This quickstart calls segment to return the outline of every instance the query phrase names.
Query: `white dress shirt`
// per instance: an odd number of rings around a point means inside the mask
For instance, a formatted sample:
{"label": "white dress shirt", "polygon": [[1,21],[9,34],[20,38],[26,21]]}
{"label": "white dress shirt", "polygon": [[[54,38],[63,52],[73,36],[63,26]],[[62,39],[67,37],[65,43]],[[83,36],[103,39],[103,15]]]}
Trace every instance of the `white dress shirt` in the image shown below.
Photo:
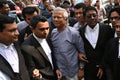
{"label": "white dress shirt", "polygon": [[[4,45],[5,44],[0,43],[0,55],[2,55],[8,62],[15,73],[19,73],[19,61],[17,52],[13,45],[14,44],[12,44],[8,46]],[[11,80],[9,76],[8,76],[0,70],[0,80]]]}
{"label": "white dress shirt", "polygon": [[95,48],[97,43],[99,32],[99,24],[97,22],[97,25],[93,28],[91,28],[87,25],[85,32],[85,36],[88,40],[92,46],[94,48]]}
{"label": "white dress shirt", "polygon": [[73,27],[74,28],[77,30],[79,30],[79,29],[81,26],[79,22],[78,22],[74,24]]}
{"label": "white dress shirt", "polygon": [[0,70],[0,80],[11,80],[10,77],[5,74]]}
{"label": "white dress shirt", "polygon": [[33,32],[33,35],[38,42],[39,42],[46,54],[52,66],[53,69],[53,66],[51,54],[51,50],[46,40],[47,39],[42,39],[38,38]]}
{"label": "white dress shirt", "polygon": [[19,73],[19,62],[18,55],[16,49],[15,49],[13,44],[12,44],[8,46],[4,45],[5,44],[0,43],[0,53],[8,62],[15,73]]}

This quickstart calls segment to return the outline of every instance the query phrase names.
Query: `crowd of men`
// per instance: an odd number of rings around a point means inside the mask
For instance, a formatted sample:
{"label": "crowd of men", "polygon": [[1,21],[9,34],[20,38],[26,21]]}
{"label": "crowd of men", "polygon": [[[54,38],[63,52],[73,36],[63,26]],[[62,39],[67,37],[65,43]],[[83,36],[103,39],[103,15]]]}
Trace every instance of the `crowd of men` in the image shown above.
{"label": "crowd of men", "polygon": [[[101,1],[97,0],[94,6],[91,4],[91,0],[84,0],[84,3],[79,3],[75,4],[75,0],[56,0],[53,4],[48,0],[41,0],[43,1],[36,0],[37,6],[33,6],[34,2],[29,2],[30,5],[28,5],[21,0],[15,1],[22,11],[23,20],[20,20],[18,14],[10,14],[10,7],[9,3],[5,0],[1,0],[0,3],[0,80],[120,80],[120,2],[114,6],[112,0],[111,0],[109,5],[106,9],[100,8],[100,2]],[[107,17],[107,21],[102,21]]]}

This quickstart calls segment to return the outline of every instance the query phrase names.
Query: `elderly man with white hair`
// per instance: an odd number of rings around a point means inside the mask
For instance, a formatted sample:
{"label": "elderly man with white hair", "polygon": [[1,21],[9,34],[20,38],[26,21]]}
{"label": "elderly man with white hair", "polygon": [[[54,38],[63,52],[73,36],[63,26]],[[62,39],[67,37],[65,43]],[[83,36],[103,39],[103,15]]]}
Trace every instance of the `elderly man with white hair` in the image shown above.
{"label": "elderly man with white hair", "polygon": [[78,55],[81,56],[79,55],[84,55],[85,51],[84,53],[84,45],[81,37],[78,32],[78,31],[71,27],[67,25],[68,18],[68,14],[66,10],[62,8],[58,7],[54,9],[52,17],[53,17],[53,22],[56,27],[55,30],[54,28],[51,34],[51,39],[53,46],[54,55],[56,60],[55,60],[57,65],[56,70],[57,68],[56,72],[58,77],[58,80],[78,80],[79,77],[81,79],[84,75],[83,68],[84,64],[82,64],[79,60]]}

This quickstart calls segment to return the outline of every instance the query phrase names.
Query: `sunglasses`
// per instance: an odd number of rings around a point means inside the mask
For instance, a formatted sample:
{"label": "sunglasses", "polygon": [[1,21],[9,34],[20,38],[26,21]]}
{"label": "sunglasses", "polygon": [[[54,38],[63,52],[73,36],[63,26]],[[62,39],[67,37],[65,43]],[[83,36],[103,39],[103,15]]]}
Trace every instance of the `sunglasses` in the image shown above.
{"label": "sunglasses", "polygon": [[120,17],[118,16],[114,17],[110,17],[111,22],[113,19],[116,20],[120,20]]}
{"label": "sunglasses", "polygon": [[88,17],[86,18],[94,18],[98,16],[97,14],[91,14],[86,16]]}
{"label": "sunglasses", "polygon": [[116,25],[115,28],[120,28],[120,25]]}

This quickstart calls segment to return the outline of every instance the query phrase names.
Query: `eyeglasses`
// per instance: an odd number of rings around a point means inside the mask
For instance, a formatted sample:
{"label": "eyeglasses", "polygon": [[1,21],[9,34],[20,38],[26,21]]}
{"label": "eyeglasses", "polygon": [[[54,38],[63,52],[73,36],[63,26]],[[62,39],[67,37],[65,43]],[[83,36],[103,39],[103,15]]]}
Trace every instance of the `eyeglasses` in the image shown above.
{"label": "eyeglasses", "polygon": [[110,17],[111,22],[113,19],[116,20],[120,20],[120,17],[118,16],[114,17]]}
{"label": "eyeglasses", "polygon": [[120,28],[120,25],[116,25],[115,28]]}
{"label": "eyeglasses", "polygon": [[56,16],[52,16],[53,19],[58,18],[56,19],[60,19],[64,17]]}
{"label": "eyeglasses", "polygon": [[42,31],[49,30],[49,27],[45,28],[41,28],[38,30]]}
{"label": "eyeglasses", "polygon": [[94,18],[98,16],[97,14],[91,14],[86,16],[88,17],[86,18],[92,18],[93,17]]}
{"label": "eyeglasses", "polygon": [[49,12],[53,11],[55,9],[49,9]]}

